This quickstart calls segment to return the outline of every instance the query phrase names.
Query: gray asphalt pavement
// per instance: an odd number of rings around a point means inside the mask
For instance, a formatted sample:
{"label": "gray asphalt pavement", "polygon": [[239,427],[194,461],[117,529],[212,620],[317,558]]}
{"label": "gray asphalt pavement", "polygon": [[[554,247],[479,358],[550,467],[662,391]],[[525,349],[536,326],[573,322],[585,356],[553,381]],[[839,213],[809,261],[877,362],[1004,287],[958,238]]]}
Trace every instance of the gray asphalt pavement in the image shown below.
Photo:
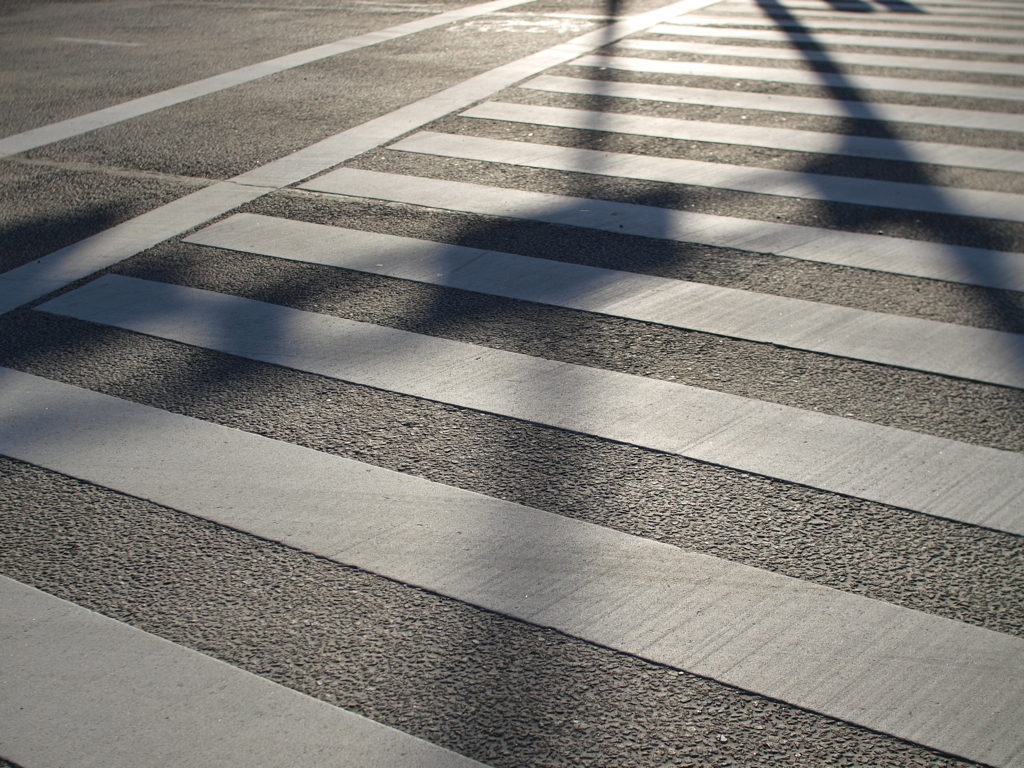
{"label": "gray asphalt pavement", "polygon": [[[883,0],[543,0],[497,2],[11,0],[0,4],[0,632],[0,765],[444,765],[464,758],[491,766],[1024,766],[1024,389],[816,351],[854,336],[854,326],[811,325],[782,345],[741,338],[570,307],[590,296],[613,306],[666,307],[665,296],[629,287],[633,274],[779,297],[934,323],[934,329],[987,329],[1004,369],[1024,370],[1024,225],[1017,216],[957,208],[961,190],[998,193],[999,211],[1024,210],[1024,173],[962,163],[968,148],[1005,149],[1024,159],[1024,76],[979,72],[978,62],[1024,66],[1023,6],[1010,0],[920,3]],[[300,241],[263,256],[258,224],[230,250],[185,240],[238,212],[410,239],[438,248],[419,278],[405,279],[307,261]],[[621,132],[609,118],[618,114],[770,129],[895,141],[894,160]],[[480,263],[451,267],[451,245],[613,270],[604,282],[562,285],[552,272],[517,278],[545,303],[455,288],[444,270],[484,271]],[[109,275],[200,290],[214,308],[183,317],[156,305],[77,319],[48,302]],[[587,110],[585,128],[463,115],[485,103]],[[550,515],[563,555],[521,550],[523,520]],[[680,179],[636,178],[634,157],[705,162]],[[222,74],[223,84],[150,108],[131,103]],[[378,186],[332,193],[332,170],[374,171]],[[927,58],[935,67],[838,63],[842,54]],[[346,45],[307,62],[238,71],[339,41]],[[202,455],[209,438],[224,444],[216,462],[183,470],[172,456]],[[402,191],[423,178],[446,183],[424,204],[405,202]],[[1009,87],[1006,98],[943,94],[945,84]],[[927,163],[915,156],[912,141],[947,146],[955,163]],[[266,513],[233,488],[249,484],[285,500]],[[844,183],[864,180],[878,196],[867,204],[842,201]],[[315,456],[312,480],[267,456]],[[644,62],[702,64],[702,74],[652,73]],[[796,454],[799,444],[820,445],[817,474]],[[978,491],[961,467],[1000,472]],[[890,104],[924,108],[903,122],[885,118]],[[771,80],[776,71],[811,73],[810,85]],[[155,450],[163,423],[175,424],[164,461]],[[659,420],[679,426],[671,444],[655,441]],[[804,327],[793,317],[763,316],[763,327]],[[864,236],[842,253],[829,245],[845,234]],[[706,53],[707,43],[736,47],[737,56]],[[229,355],[225,340],[249,337],[251,345]],[[854,466],[868,478],[835,490]],[[689,301],[715,312],[713,290]],[[211,489],[195,503],[180,501],[191,487]],[[360,476],[399,478],[365,489]],[[807,58],[757,57],[784,48]],[[515,192],[544,193],[532,209]]]}

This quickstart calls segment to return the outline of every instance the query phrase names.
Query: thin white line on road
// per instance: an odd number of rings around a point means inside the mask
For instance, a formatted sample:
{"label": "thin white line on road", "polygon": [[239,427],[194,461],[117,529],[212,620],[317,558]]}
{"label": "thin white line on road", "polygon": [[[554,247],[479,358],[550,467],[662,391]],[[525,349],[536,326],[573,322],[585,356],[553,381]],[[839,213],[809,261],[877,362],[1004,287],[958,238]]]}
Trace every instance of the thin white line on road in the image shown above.
{"label": "thin white line on road", "polygon": [[460,116],[551,126],[658,137],[688,141],[706,142],[868,158],[1012,172],[1024,172],[1024,152],[938,143],[906,141],[750,125],[710,122],[611,112],[602,112],[502,102],[486,102],[463,112]]}
{"label": "thin white line on road", "polygon": [[1024,77],[1024,64],[1019,63],[878,54],[873,53],[829,52],[788,48],[751,47],[670,40],[657,40],[630,38],[614,43],[617,49],[680,53],[688,55],[745,58],[800,62],[810,61],[842,65],[913,69],[948,72],[992,74]]}
{"label": "thin white line on road", "polygon": [[588,55],[571,62],[573,66],[616,69],[631,72],[640,72],[682,76],[707,77],[828,87],[874,91],[885,91],[997,100],[1024,101],[1024,88],[973,83],[875,76],[826,73],[807,70],[662,60],[656,59],[594,55]]}
{"label": "thin white line on road", "polygon": [[872,103],[758,93],[745,91],[728,91],[672,85],[609,81],[542,75],[518,87],[556,92],[663,101],[667,102],[755,110],[916,124],[937,125],[945,127],[1024,132],[1024,115],[908,105]]}
{"label": "thin white line on road", "polygon": [[147,765],[277,765],[319,767],[440,768],[481,766],[477,762],[99,614],[0,576],[0,748],[5,758],[23,766],[102,765],[111,768],[134,768]]}
{"label": "thin white line on road", "polygon": [[37,260],[0,275],[0,313],[6,312],[119,262],[203,222],[216,217],[272,191],[273,188],[242,185],[227,181],[204,188]]}
{"label": "thin white line on road", "polygon": [[[896,34],[914,34],[974,38],[1008,39],[1020,41],[1021,31],[1002,28],[966,28],[952,24],[946,25],[901,25],[895,28],[891,22],[891,17],[881,18],[863,18],[862,14],[855,18],[849,17],[839,20],[817,20],[802,22],[795,20],[749,16],[706,15],[687,17],[679,23],[698,25],[746,27],[795,28],[799,30],[814,33],[820,30],[857,30]],[[957,20],[958,25],[963,20]]]}
{"label": "thin white line on road", "polygon": [[185,239],[190,243],[358,271],[669,326],[1024,389],[1024,336],[861,310],[729,288],[414,239],[249,214],[236,214]]}
{"label": "thin white line on road", "polygon": [[857,3],[832,3],[817,5],[806,3],[736,2],[729,2],[716,9],[724,13],[757,13],[805,15],[809,17],[825,16],[834,17],[839,13],[853,12],[862,15],[877,15],[887,19],[894,18],[902,22],[919,22],[925,20],[940,22],[955,22],[962,16],[974,16],[980,18],[980,23],[968,19],[968,24],[997,24],[1002,18],[1016,20],[1024,17],[1019,8],[993,8],[989,6],[973,5],[958,7],[954,6],[936,7],[933,11],[923,8],[917,13],[881,5],[875,5],[865,10],[864,6]]}
{"label": "thin white line on road", "polygon": [[0,139],[0,158],[32,149],[83,134],[277,73],[352,51],[416,33],[422,31],[523,3],[531,0],[492,0],[488,2],[449,11],[381,30],[296,52],[135,99],[86,114],[33,129]]}
{"label": "thin white line on road", "polygon": [[772,18],[792,19],[812,25],[820,19],[830,21],[844,20],[850,16],[863,18],[870,15],[890,26],[895,31],[913,31],[913,27],[922,21],[930,23],[955,25],[967,27],[966,33],[975,28],[984,29],[988,25],[999,25],[999,27],[1024,27],[1024,19],[1009,14],[981,15],[968,11],[964,16],[953,14],[944,15],[940,13],[916,14],[897,14],[887,13],[878,15],[861,13],[845,14],[832,9],[824,10],[795,10],[763,8],[757,6],[737,7],[716,7],[716,13],[720,13],[724,19],[736,18],[741,19],[751,15],[756,16],[767,15]]}
{"label": "thin white line on road", "polygon": [[217,293],[108,274],[40,306],[41,310],[388,391],[621,442],[1013,534],[1024,535],[1024,455],[649,378],[559,362],[289,308]]}
{"label": "thin white line on road", "polygon": [[580,198],[426,178],[342,168],[302,185],[303,189],[325,193],[385,200],[472,214],[512,218],[593,229],[628,235],[700,244],[898,274],[1011,290],[1024,290],[1024,254],[784,224]]}
{"label": "thin white line on road", "polygon": [[858,3],[781,3],[758,0],[758,2],[732,2],[722,5],[719,10],[726,12],[753,10],[763,12],[767,11],[804,13],[808,11],[836,15],[836,12],[853,12],[862,15],[870,14],[888,18],[893,14],[898,14],[904,18],[914,20],[929,20],[935,15],[970,15],[982,17],[991,16],[995,17],[1018,18],[1024,16],[1017,7],[1009,6],[1000,7],[980,4],[945,5],[931,4],[936,10],[929,10],[927,6],[917,3],[913,4],[920,10],[889,7],[877,3],[868,8]]}
{"label": "thin white line on road", "polygon": [[321,172],[443,116],[481,100],[502,89],[619,38],[639,32],[686,11],[706,7],[718,0],[682,0],[657,10],[634,16],[494,69],[243,174],[184,197],[30,263],[0,274],[0,315],[96,271],[112,265],[166,239],[182,233],[253,199]]}
{"label": "thin white line on road", "polygon": [[0,452],[34,464],[483,608],[658,663],[687,671],[937,749],[996,766],[1021,766],[1024,749],[1024,640],[651,541],[601,527],[5,369],[0,369],[0,411],[16,415],[0,421]]}
{"label": "thin white line on road", "polygon": [[96,39],[71,38],[67,37],[54,37],[54,41],[98,45],[103,46],[126,47],[144,47],[145,43],[140,43],[124,42]]}
{"label": "thin white line on road", "polygon": [[1024,195],[1010,193],[942,187],[788,171],[673,158],[640,155],[423,131],[389,146],[393,150],[535,168],[739,191],[784,197],[925,212],[980,217],[989,219],[1024,222]]}
{"label": "thin white line on road", "polygon": [[936,40],[920,38],[897,38],[885,36],[851,35],[828,33],[809,34],[798,32],[785,32],[777,30],[703,27],[669,23],[652,28],[649,32],[653,34],[750,40],[790,43],[806,43],[822,45],[841,45],[900,49],[1024,56],[1024,45],[1015,45],[957,40]]}
{"label": "thin white line on road", "polygon": [[[932,0],[926,3],[904,3],[900,0],[897,4],[903,7],[890,7],[876,0],[871,0],[871,13],[899,13],[926,18],[933,6],[944,12],[958,12],[962,9],[969,13],[973,10],[986,11],[997,13],[1004,11],[1017,12],[1021,6],[1015,1],[1006,2],[973,2],[966,0]],[[776,0],[757,0],[757,7],[773,7],[781,9],[797,9],[804,8],[818,10],[824,9],[861,11],[865,7],[859,2],[838,3],[833,0],[822,0],[804,3],[780,2]]]}

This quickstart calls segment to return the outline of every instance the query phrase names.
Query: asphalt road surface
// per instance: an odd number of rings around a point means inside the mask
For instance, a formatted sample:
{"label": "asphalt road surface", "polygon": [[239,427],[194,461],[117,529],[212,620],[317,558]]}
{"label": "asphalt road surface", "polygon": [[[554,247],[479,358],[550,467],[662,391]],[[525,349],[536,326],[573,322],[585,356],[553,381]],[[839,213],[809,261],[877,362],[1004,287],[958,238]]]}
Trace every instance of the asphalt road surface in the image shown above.
{"label": "asphalt road surface", "polygon": [[502,0],[4,1],[0,9],[0,763],[16,766],[1024,766],[1024,4],[1007,0]]}

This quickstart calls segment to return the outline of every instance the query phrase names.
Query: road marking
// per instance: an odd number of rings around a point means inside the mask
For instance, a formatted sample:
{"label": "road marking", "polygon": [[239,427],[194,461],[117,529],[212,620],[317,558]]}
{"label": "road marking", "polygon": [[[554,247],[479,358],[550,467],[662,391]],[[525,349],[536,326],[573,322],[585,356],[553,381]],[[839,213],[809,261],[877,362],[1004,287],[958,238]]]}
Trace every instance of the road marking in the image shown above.
{"label": "road marking", "polygon": [[42,305],[37,309],[367,386],[621,442],[1018,535],[1024,535],[1024,454],[1013,453],[664,381],[559,362],[352,321],[206,291],[112,275],[107,275]]}
{"label": "road marking", "polygon": [[703,284],[374,233],[249,214],[237,214],[188,237],[185,242],[353,270],[664,325],[1024,389],[1024,336],[892,315]]}
{"label": "road marking", "polygon": [[258,79],[310,63],[440,26],[530,1],[526,0],[491,0],[490,2],[469,6],[331,43],[296,52],[135,99],[86,114],[19,133],[0,139],[0,158],[77,136]]}
{"label": "road marking", "polygon": [[744,46],[701,43],[691,41],[657,40],[629,38],[615,43],[615,47],[628,50],[635,50],[680,53],[697,56],[714,56],[803,62],[807,61],[846,65],[901,68],[950,72],[993,74],[1024,77],[1024,64],[1000,62],[848,52],[829,52],[788,48],[748,47]]}
{"label": "road marking", "polygon": [[651,29],[649,33],[654,34],[731,39],[756,40],[789,43],[808,43],[822,45],[841,45],[935,51],[977,53],[993,55],[1024,55],[1024,46],[959,40],[937,40],[921,38],[898,38],[886,36],[851,35],[828,33],[809,34],[795,31],[787,32],[776,30],[687,26],[680,24],[664,24]]}
{"label": "road marking", "polygon": [[[912,31],[919,21],[934,23],[983,28],[987,25],[997,24],[1001,27],[1014,27],[1024,26],[1024,19],[1007,13],[995,14],[991,17],[977,14],[971,11],[966,11],[966,16],[930,12],[925,15],[913,14],[885,14],[884,21],[894,31]],[[793,19],[811,25],[821,18],[830,21],[844,20],[849,14],[837,13],[835,9],[821,10],[798,10],[762,8],[757,6],[739,7],[717,7],[716,12],[720,13],[724,19],[741,18],[751,15],[758,16],[768,15],[773,18]],[[860,13],[851,15],[863,17],[868,14]],[[960,32],[954,29],[956,34],[969,34],[970,32]]]}
{"label": "road marking", "polygon": [[759,194],[915,211],[982,217],[995,220],[1024,221],[1024,196],[1010,193],[942,187],[741,166],[684,159],[638,155],[424,131],[389,146],[393,150],[527,167],[740,191]]}
{"label": "road marking", "polygon": [[104,46],[127,47],[144,47],[144,43],[121,42],[97,39],[89,39],[62,37],[54,37],[55,41],[97,45]]}
{"label": "road marking", "polygon": [[972,83],[874,76],[824,73],[808,70],[717,64],[614,56],[588,55],[571,62],[573,66],[617,69],[632,72],[640,72],[682,76],[713,77],[734,80],[746,80],[862,90],[873,90],[973,98],[982,98],[1012,101],[1024,101],[1024,88]]}
{"label": "road marking", "polygon": [[[989,3],[983,2],[961,2],[957,0],[932,0],[927,3],[900,3],[903,7],[889,7],[876,0],[872,0],[870,13],[897,13],[922,15],[932,13],[927,9],[935,7],[946,13],[970,13],[975,11],[992,15],[997,15],[1007,12],[1014,14],[1019,10],[1019,4],[1012,2]],[[778,2],[774,0],[757,0],[756,7],[763,8],[774,8],[792,10],[800,9],[819,10],[823,9],[863,11],[864,7],[860,2],[842,3],[832,1],[828,2],[804,3]],[[736,5],[754,6],[755,3],[737,3]]]}
{"label": "road marking", "polygon": [[554,628],[572,636],[991,765],[1018,765],[1024,742],[1024,640],[703,555],[593,525],[5,369],[0,369],[0,408],[18,416],[0,421],[0,452],[69,475],[534,624]]}
{"label": "road marking", "polygon": [[5,758],[21,765],[80,765],[85,755],[89,764],[130,768],[142,765],[202,765],[377,766],[381,768],[481,766],[475,761],[83,608],[0,575],[0,647],[4,648],[0,676],[0,740]]}
{"label": "road marking", "polygon": [[840,20],[816,20],[804,22],[781,18],[745,17],[714,15],[687,17],[682,23],[697,25],[750,27],[795,28],[801,31],[814,33],[820,30],[858,30],[897,34],[905,34],[940,35],[944,36],[1020,40],[1021,32],[1017,30],[1008,30],[1004,28],[972,28],[966,31],[962,25],[962,20],[958,19],[955,25],[900,25],[897,31],[893,29],[890,16],[884,19],[858,18],[847,17]]}
{"label": "road marking", "polygon": [[938,143],[905,141],[809,131],[680,119],[612,112],[602,112],[501,102],[486,102],[463,112],[460,116],[543,125],[659,137],[679,140],[716,143],[909,162],[1024,173],[1024,151],[984,148]]}
{"label": "road marking", "polygon": [[325,193],[386,200],[465,213],[512,218],[588,228],[629,235],[700,244],[898,274],[1018,291],[1024,290],[1024,254],[784,224],[580,198],[346,168],[342,168],[302,185],[303,189]]}
{"label": "road marking", "polygon": [[0,274],[0,315],[151,247],[162,240],[178,235],[247,202],[321,172],[447,114],[481,100],[502,89],[619,38],[641,31],[690,9],[704,8],[718,0],[681,0],[671,5],[626,19],[494,69],[240,175],[204,189],[52,253],[36,261]]}
{"label": "road marking", "polygon": [[959,7],[950,4],[944,5],[930,4],[936,10],[929,10],[923,5],[915,4],[920,10],[905,10],[876,4],[868,9],[857,3],[832,3],[823,5],[766,2],[762,1],[754,3],[740,2],[731,2],[721,7],[722,11],[730,12],[756,10],[762,12],[773,12],[777,13],[794,12],[801,14],[808,13],[828,13],[834,18],[837,12],[869,13],[892,19],[891,14],[899,14],[904,18],[915,20],[930,20],[950,15],[955,16],[968,15],[982,17],[986,23],[994,20],[983,17],[1021,18],[1022,14],[1014,7],[998,7],[987,5],[972,4]]}
{"label": "road marking", "polygon": [[839,117],[878,121],[936,125],[945,127],[1024,132],[1024,116],[1018,114],[986,112],[921,106],[871,103],[757,93],[745,91],[728,91],[672,85],[609,81],[542,75],[519,86],[523,88],[562,93],[575,93],[622,98],[642,99],[740,109]]}

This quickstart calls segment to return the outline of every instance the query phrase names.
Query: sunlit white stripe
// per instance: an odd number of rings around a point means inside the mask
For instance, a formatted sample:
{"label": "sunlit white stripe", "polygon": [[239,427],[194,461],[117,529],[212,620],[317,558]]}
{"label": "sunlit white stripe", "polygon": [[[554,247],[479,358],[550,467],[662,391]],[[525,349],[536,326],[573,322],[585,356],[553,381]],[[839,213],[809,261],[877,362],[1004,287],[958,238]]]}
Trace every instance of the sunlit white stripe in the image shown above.
{"label": "sunlit white stripe", "polygon": [[958,128],[1024,132],[1024,115],[931,107],[850,101],[698,88],[686,86],[598,80],[542,75],[519,86],[525,88],[560,93],[572,93],[630,99],[640,99],[758,111],[764,111],[931,125]]}
{"label": "sunlit white stripe", "polygon": [[866,75],[855,75],[824,73],[808,70],[717,64],[698,62],[671,61],[656,59],[593,55],[587,55],[568,63],[572,66],[616,69],[625,71],[651,73],[679,76],[712,77],[726,79],[784,83],[845,89],[889,91],[972,98],[983,98],[1024,102],[1024,88],[972,83]]}

